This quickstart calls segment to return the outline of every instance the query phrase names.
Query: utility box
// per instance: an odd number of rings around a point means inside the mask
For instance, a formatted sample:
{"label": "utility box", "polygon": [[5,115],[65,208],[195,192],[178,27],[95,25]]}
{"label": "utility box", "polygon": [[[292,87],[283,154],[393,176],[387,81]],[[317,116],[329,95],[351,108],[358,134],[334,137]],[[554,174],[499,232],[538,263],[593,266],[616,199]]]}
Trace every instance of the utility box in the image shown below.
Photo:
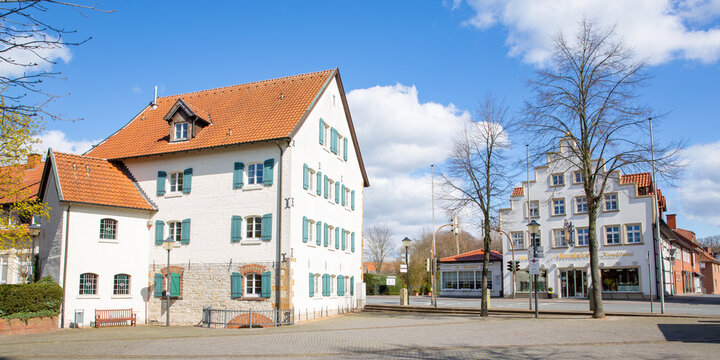
{"label": "utility box", "polygon": [[74,326],[70,326],[72,327],[77,328],[83,327],[82,326],[84,322],[84,309],[76,309],[74,312]]}

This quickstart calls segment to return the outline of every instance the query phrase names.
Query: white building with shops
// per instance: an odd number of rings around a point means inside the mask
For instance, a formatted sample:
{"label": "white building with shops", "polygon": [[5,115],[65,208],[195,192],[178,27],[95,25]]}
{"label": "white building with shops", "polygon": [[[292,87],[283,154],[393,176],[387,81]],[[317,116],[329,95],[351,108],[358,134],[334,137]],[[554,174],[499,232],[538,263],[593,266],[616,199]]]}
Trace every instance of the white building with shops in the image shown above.
{"label": "white building with shops", "polygon": [[[361,295],[362,269],[363,190],[369,185],[338,70],[319,72],[158,98],[124,126],[81,157],[49,152],[40,195],[54,209],[50,222],[43,223],[40,264],[43,275],[52,275],[65,288],[64,326],[73,321],[75,310],[84,310],[86,326],[95,309],[133,308],[141,322],[165,321],[166,301],[170,297],[171,322],[179,324],[196,324],[201,321],[203,307],[244,310],[294,309],[297,314],[334,312],[355,307]],[[163,240],[174,240],[168,269]],[[117,284],[124,284],[123,294],[117,294]],[[130,193],[116,192],[118,186]]]}
{"label": "white building with shops", "polygon": [[[569,140],[562,140],[559,145],[560,156],[556,153],[547,153],[547,164],[534,169],[534,178],[513,191],[509,208],[500,210],[501,226],[510,238],[503,241],[503,263],[511,262],[513,249],[521,271],[517,272],[514,285],[512,279],[512,272],[504,272],[504,296],[529,294],[530,278],[528,271],[528,249],[530,241],[527,225],[533,219],[540,224],[540,245],[544,250],[538,288],[540,292],[562,298],[587,297],[590,285],[587,204],[584,194],[583,175],[562,157],[569,157]],[[657,295],[657,276],[655,256],[655,245],[653,240],[654,208],[653,202],[654,186],[649,173],[624,175],[616,171],[606,185],[605,194],[597,218],[597,235],[599,250],[599,266],[601,270],[603,298],[647,298],[650,294]],[[660,212],[665,210],[665,199],[658,194]],[[669,284],[669,263],[665,262],[666,283]],[[665,258],[669,257],[665,248]]]}

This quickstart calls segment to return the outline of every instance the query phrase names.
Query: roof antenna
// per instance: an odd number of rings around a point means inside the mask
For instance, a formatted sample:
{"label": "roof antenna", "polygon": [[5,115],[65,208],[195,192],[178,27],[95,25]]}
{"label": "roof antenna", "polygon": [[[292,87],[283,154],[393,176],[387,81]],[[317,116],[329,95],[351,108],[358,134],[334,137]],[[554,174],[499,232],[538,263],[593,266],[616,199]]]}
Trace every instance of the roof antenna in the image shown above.
{"label": "roof antenna", "polygon": [[151,103],[151,107],[152,109],[156,109],[157,107],[157,86],[158,85],[154,86],[154,97],[152,102]]}

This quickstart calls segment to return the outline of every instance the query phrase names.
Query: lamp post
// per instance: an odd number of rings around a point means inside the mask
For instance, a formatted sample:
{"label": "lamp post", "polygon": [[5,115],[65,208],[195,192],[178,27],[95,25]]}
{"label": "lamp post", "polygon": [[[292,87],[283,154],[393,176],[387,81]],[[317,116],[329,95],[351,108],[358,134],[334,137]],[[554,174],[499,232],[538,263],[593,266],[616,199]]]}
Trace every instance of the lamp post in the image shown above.
{"label": "lamp post", "polygon": [[167,257],[166,280],[166,327],[169,327],[170,323],[170,288],[171,284],[170,267],[170,252],[174,246],[175,241],[172,236],[168,236],[163,243],[163,248],[167,250]]}
{"label": "lamp post", "polygon": [[[540,224],[533,220],[527,225],[531,236],[533,248],[533,259],[537,259],[538,249],[537,239],[536,237],[540,227]],[[534,273],[533,280],[533,286],[535,291],[534,295],[535,307],[535,316],[537,319],[539,314],[538,307],[538,288],[537,283],[538,279],[538,275]]]}
{"label": "lamp post", "polygon": [[407,298],[407,305],[409,305],[410,293],[410,289],[409,270],[409,266],[408,253],[411,241],[408,237],[405,237],[402,241],[402,243],[405,248],[406,252],[405,256],[406,264],[406,276]]}

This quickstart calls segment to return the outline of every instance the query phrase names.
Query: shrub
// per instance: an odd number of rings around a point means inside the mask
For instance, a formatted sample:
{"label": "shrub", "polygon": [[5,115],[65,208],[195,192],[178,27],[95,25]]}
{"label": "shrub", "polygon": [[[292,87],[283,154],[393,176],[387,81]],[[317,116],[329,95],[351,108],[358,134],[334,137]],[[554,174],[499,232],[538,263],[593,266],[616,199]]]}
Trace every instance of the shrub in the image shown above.
{"label": "shrub", "polygon": [[20,284],[0,285],[0,318],[20,318],[27,319],[29,315],[37,313],[37,316],[53,316],[58,314],[62,303],[62,288],[51,279],[43,278],[40,282],[32,284]]}

